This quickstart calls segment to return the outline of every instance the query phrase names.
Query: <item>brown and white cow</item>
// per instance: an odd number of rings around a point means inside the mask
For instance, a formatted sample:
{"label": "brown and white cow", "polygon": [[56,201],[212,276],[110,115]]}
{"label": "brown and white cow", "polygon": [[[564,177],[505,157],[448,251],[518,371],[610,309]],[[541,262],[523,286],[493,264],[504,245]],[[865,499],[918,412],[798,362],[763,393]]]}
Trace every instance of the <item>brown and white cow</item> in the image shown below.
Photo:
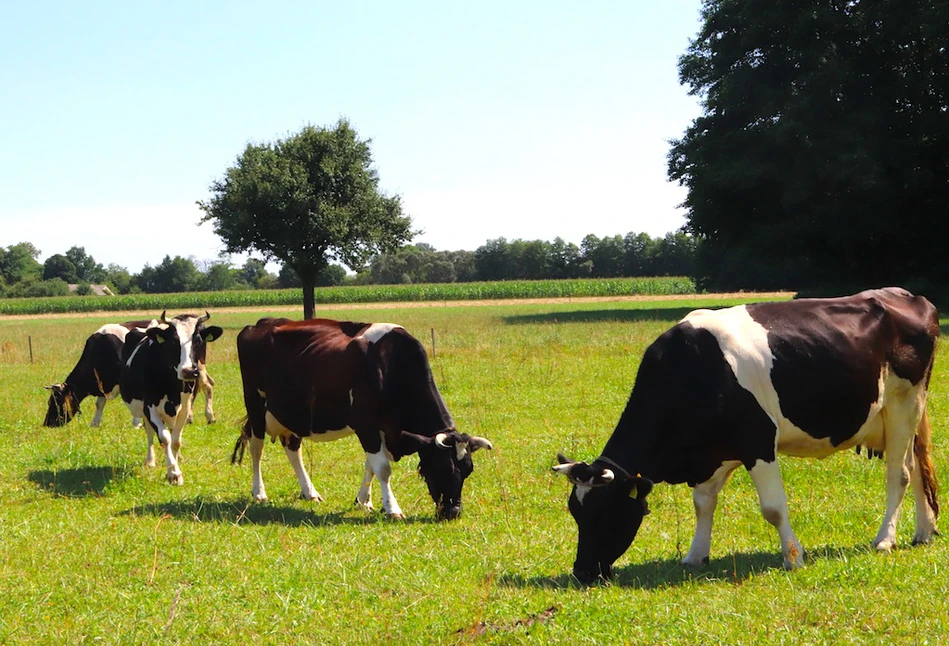
{"label": "brown and white cow", "polygon": [[119,382],[121,395],[132,415],[144,419],[148,443],[145,466],[155,466],[153,442],[156,436],[165,452],[168,482],[177,485],[183,484],[183,476],[179,467],[182,430],[190,415],[193,397],[202,372],[197,358],[206,356],[206,344],[222,337],[223,329],[217,326],[204,326],[210,315],[197,316],[185,313],[168,320],[164,311],[157,326],[131,330],[126,337],[122,352],[123,363]]}
{"label": "brown and white cow", "polygon": [[[67,424],[80,410],[81,401],[88,396],[96,396],[96,411],[91,423],[92,428],[100,426],[106,402],[118,396],[122,359],[122,347],[129,331],[137,328],[143,330],[158,325],[158,320],[150,319],[103,325],[86,340],[83,351],[77,364],[63,382],[46,386],[50,393],[44,427],[58,427]],[[200,374],[197,384],[200,392],[204,393],[206,419],[209,424],[215,421],[213,409],[213,389],[214,381],[208,373],[206,366],[206,352],[197,358]],[[139,427],[141,420],[133,417],[133,426]]]}
{"label": "brown and white cow", "polygon": [[356,501],[366,509],[372,509],[370,487],[374,476],[381,483],[383,512],[395,518],[403,514],[390,487],[391,461],[418,452],[419,471],[426,482],[439,518],[451,519],[462,513],[462,484],[473,469],[471,454],[480,448],[493,448],[488,440],[458,432],[433,379],[424,347],[401,326],[383,323],[368,324],[317,319],[301,321],[262,319],[255,325],[245,327],[238,336],[237,345],[248,418],[231,460],[236,461],[248,442],[253,460],[253,497],[260,502],[267,499],[260,468],[265,435],[280,440],[301,486],[301,498],[322,501],[306,472],[300,454],[301,438],[328,442],[355,432],[366,454],[364,476]]}
{"label": "brown and white cow", "polygon": [[883,522],[872,544],[883,552],[895,546],[898,513],[908,484],[912,484],[916,509],[915,543],[928,543],[936,531],[938,508],[926,399],[939,329],[937,311],[929,301],[897,287],[862,292],[849,297],[752,304],[717,310],[696,310],[662,335],[645,352],[626,408],[600,455],[590,465],[560,457],[554,470],[567,475],[574,485],[568,504],[580,534],[573,574],[583,582],[610,577],[612,564],[628,549],[647,511],[646,498],[654,482],[690,484],[697,518],[696,532],[683,564],[695,566],[708,562],[713,515],[718,495],[732,472],[741,466],[747,469],[757,490],[762,514],[778,531],[787,569],[802,564],[804,552],[792,529],[776,454],[822,458],[842,449],[862,446],[885,458],[887,502]]}

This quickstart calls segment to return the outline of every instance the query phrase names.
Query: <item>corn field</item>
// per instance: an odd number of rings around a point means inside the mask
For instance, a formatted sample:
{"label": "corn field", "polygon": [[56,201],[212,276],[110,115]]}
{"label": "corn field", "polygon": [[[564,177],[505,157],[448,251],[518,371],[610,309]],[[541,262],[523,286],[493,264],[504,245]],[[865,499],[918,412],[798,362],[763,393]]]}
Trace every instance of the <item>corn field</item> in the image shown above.
{"label": "corn field", "polygon": [[[585,297],[635,295],[682,295],[695,293],[694,281],[685,277],[651,277],[647,278],[627,278],[451,283],[400,285],[365,285],[316,288],[315,295],[316,304],[340,304],[380,302],[445,301],[503,299]],[[133,294],[108,297],[96,296],[69,296],[40,298],[0,299],[0,315],[105,311],[206,309],[229,307],[281,306],[302,304],[302,289],[282,289],[158,294]]]}

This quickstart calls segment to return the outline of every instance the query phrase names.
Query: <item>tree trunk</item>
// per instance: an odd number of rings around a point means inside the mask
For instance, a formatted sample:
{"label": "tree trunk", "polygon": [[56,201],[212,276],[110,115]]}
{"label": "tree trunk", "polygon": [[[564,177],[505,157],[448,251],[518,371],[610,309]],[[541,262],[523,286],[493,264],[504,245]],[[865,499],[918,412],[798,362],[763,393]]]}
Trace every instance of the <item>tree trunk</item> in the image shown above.
{"label": "tree trunk", "polygon": [[314,318],[315,310],[315,301],[314,297],[315,281],[315,274],[307,272],[298,274],[301,280],[303,291],[304,319],[310,319]]}

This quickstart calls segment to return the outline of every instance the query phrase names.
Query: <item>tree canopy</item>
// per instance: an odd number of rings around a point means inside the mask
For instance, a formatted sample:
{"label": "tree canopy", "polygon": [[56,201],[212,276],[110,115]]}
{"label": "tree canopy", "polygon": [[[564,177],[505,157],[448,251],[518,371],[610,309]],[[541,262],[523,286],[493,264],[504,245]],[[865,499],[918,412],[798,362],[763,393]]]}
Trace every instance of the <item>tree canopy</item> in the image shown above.
{"label": "tree canopy", "polygon": [[704,0],[701,29],[679,61],[680,81],[702,100],[703,112],[669,150],[669,177],[687,187],[687,229],[703,240],[698,269],[700,286],[716,288],[808,287],[819,284],[874,283],[949,278],[949,265],[940,249],[949,231],[946,206],[949,202],[949,3],[933,0],[893,0],[885,3],[862,0],[802,0],[790,4],[758,0]]}
{"label": "tree canopy", "polygon": [[201,222],[212,221],[216,234],[222,238],[227,252],[257,251],[267,259],[281,261],[299,276],[303,289],[305,318],[311,318],[314,312],[313,289],[321,272],[334,260],[355,268],[363,267],[376,253],[394,250],[412,238],[411,219],[403,214],[400,195],[387,196],[379,190],[379,178],[373,166],[369,140],[361,140],[347,120],[341,119],[334,128],[307,126],[298,133],[271,144],[249,144],[222,178],[210,184],[210,200],[197,202],[205,214]]}

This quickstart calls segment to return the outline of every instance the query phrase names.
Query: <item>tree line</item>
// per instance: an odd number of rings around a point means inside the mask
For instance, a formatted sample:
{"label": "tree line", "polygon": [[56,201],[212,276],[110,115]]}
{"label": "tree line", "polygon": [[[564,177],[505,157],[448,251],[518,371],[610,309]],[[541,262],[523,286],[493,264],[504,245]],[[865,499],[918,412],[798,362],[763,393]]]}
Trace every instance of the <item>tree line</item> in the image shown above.
{"label": "tree line", "polygon": [[687,187],[687,230],[703,240],[697,267],[697,285],[711,289],[807,288],[838,292],[852,288],[897,284],[949,295],[949,261],[943,249],[949,228],[949,3],[926,0],[859,1],[817,0],[777,3],[754,0],[703,0],[701,28],[678,63],[680,82],[702,100],[703,112],[672,145],[668,159],[669,177]]}
{"label": "tree line", "polygon": [[[427,244],[406,245],[392,252],[377,254],[353,276],[338,264],[327,264],[316,274],[315,285],[437,283],[505,280],[691,275],[697,250],[695,238],[679,232],[657,237],[632,232],[622,236],[586,236],[579,246],[557,237],[552,241],[496,238],[474,250],[440,251]],[[30,297],[68,295],[70,285],[76,285],[75,294],[89,294],[92,285],[105,284],[116,294],[290,288],[302,286],[298,273],[285,263],[276,274],[268,271],[265,261],[251,257],[238,267],[226,259],[202,264],[191,258],[167,255],[156,266],[146,265],[136,274],[117,264],[102,265],[79,245],[50,256],[42,263],[37,260],[42,252],[31,243],[23,242],[0,249],[0,297]]]}

